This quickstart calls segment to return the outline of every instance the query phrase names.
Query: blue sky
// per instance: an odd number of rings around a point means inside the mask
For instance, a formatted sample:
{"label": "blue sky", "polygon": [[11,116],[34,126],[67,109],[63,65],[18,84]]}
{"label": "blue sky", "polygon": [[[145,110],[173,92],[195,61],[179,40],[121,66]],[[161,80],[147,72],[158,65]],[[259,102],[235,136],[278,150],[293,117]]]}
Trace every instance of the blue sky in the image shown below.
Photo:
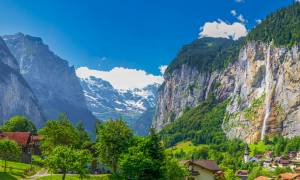
{"label": "blue sky", "polygon": [[[160,73],[158,67],[169,63],[176,55],[181,46],[192,41],[198,37],[199,29],[207,22],[212,22],[220,19],[226,23],[240,22],[238,16],[243,15],[245,25],[249,30],[256,24],[256,20],[262,19],[271,12],[281,7],[291,4],[294,0],[96,0],[23,0],[0,0],[0,34],[12,34],[16,32],[21,32],[41,37],[50,47],[55,53],[77,67],[84,66],[94,69],[109,70],[114,67],[124,67],[134,69],[142,69],[150,73],[157,75]],[[233,16],[232,10],[235,10],[237,15]]]}

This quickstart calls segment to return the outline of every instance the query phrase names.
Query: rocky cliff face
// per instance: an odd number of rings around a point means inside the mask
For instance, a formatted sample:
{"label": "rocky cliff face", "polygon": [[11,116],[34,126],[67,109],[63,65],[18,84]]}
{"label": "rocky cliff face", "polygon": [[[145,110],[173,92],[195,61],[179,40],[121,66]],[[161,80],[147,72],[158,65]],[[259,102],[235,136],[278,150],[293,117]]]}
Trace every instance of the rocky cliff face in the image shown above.
{"label": "rocky cliff face", "polygon": [[45,119],[41,110],[38,104],[38,101],[31,89],[20,73],[18,64],[16,60],[12,55],[8,49],[4,41],[0,37],[0,122],[1,124],[7,119],[13,116],[18,115],[24,115],[28,117],[39,127],[43,124]]}
{"label": "rocky cliff face", "polygon": [[227,114],[224,118],[223,129],[229,138],[239,138],[248,142],[252,142],[262,138],[265,135],[281,134],[290,137],[300,135],[300,108],[300,76],[298,72],[300,69],[300,48],[296,46],[292,48],[283,48],[275,47],[266,43],[249,42],[240,50],[239,59],[221,71],[215,71],[203,73],[192,67],[186,64],[175,70],[169,75],[165,77],[165,82],[158,94],[158,98],[155,119],[152,125],[159,130],[180,116],[186,107],[194,107],[206,98],[209,93],[214,93],[219,100],[230,98],[230,102],[227,108]]}
{"label": "rocky cliff face", "polygon": [[237,137],[250,142],[263,138],[265,134],[269,135],[280,134],[291,137],[300,134],[299,121],[299,99],[300,95],[299,86],[300,88],[298,71],[300,67],[299,60],[300,52],[299,47],[287,48],[278,48],[268,44],[254,42],[248,44],[242,49],[238,63],[236,65],[238,69],[235,80],[235,88],[231,95],[232,101],[228,108],[228,116],[225,120],[223,126],[226,133],[229,137]]}
{"label": "rocky cliff face", "polygon": [[47,119],[52,119],[57,118],[60,113],[66,113],[73,122],[83,121],[88,130],[94,129],[95,119],[91,112],[87,108],[83,92],[78,79],[75,73],[74,67],[70,67],[67,62],[56,55],[44,44],[41,38],[31,36],[18,33],[19,34],[4,36],[3,38],[11,52],[16,58],[20,66],[20,71],[37,97],[41,105]]}

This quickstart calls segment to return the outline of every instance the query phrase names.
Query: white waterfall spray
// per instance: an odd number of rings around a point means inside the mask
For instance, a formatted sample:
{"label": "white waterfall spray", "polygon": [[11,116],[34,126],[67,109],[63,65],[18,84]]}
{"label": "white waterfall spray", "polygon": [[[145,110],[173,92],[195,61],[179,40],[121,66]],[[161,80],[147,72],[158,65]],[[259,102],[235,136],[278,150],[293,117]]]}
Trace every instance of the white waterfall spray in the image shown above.
{"label": "white waterfall spray", "polygon": [[272,79],[273,81],[272,72],[271,63],[270,61],[271,45],[269,45],[268,48],[266,62],[266,75],[265,80],[266,84],[265,91],[266,95],[265,98],[265,114],[264,118],[263,123],[261,134],[261,139],[262,141],[264,137],[266,132],[267,125],[267,121],[269,117],[271,109],[272,87]]}

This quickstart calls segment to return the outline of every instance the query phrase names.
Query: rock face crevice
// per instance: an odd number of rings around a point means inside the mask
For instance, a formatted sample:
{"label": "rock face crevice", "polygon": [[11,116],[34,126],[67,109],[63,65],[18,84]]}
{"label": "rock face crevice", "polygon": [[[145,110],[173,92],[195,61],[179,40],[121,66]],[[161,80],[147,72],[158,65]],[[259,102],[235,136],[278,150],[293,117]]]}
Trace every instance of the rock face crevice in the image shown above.
{"label": "rock face crevice", "polygon": [[172,73],[165,77],[165,81],[158,94],[156,113],[153,123],[153,127],[159,130],[168,124],[172,122],[171,116],[178,118],[182,113],[186,107],[194,107],[206,98],[209,93],[214,93],[217,99],[222,100],[229,98],[232,99],[227,107],[227,114],[224,118],[223,129],[226,134],[229,138],[239,138],[248,142],[252,142],[260,139],[265,135],[271,135],[280,134],[290,137],[300,135],[300,57],[300,47],[296,46],[291,48],[275,47],[269,44],[258,42],[248,42],[240,51],[239,58],[222,71],[215,71],[203,73],[185,63],[179,68],[174,70]]}
{"label": "rock face crevice", "polygon": [[18,64],[16,60],[12,55],[8,49],[4,41],[0,37],[0,125],[6,120],[13,116],[18,115],[22,115],[26,116],[32,120],[38,127],[41,127],[45,121],[45,119],[36,97],[27,83],[20,73]]}
{"label": "rock face crevice", "polygon": [[70,67],[67,61],[62,59],[53,53],[46,44],[44,44],[41,38],[22,34],[23,33],[17,33],[19,34],[3,36],[3,38],[9,49],[19,63],[21,73],[29,85],[36,96],[47,119],[56,119],[60,113],[66,113],[74,124],[81,120],[89,131],[93,132],[96,119],[88,109],[86,103],[82,88],[76,75],[74,67]]}

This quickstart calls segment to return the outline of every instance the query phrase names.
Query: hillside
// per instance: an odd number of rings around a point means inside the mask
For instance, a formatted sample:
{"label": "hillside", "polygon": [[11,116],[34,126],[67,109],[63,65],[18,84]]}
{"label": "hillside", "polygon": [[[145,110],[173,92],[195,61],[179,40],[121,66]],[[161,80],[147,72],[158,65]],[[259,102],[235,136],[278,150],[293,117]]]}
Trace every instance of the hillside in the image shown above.
{"label": "hillside", "polygon": [[168,66],[165,73],[166,75],[170,75],[175,69],[178,69],[184,64],[188,65],[192,67],[196,67],[200,72],[208,72],[217,70],[221,70],[227,67],[227,66],[238,58],[239,50],[243,44],[245,38],[240,38],[239,40],[235,41],[231,39],[219,38],[215,38],[205,37],[196,40],[189,44],[184,46],[179,52],[175,59]]}
{"label": "hillside", "polygon": [[[272,136],[279,135],[290,137],[300,135],[299,119],[300,115],[299,105],[300,97],[299,85],[300,79],[294,72],[298,72],[300,68],[299,62],[300,56],[298,43],[300,35],[299,29],[300,23],[299,18],[299,2],[288,7],[281,9],[267,17],[264,21],[250,32],[245,42],[226,39],[222,40],[210,38],[211,42],[221,42],[220,46],[209,46],[208,39],[200,39],[183,48],[168,68],[169,72],[165,77],[165,81],[158,94],[158,98],[155,117],[152,125],[164,135],[169,135],[167,142],[178,142],[182,140],[191,140],[190,136],[196,131],[202,131],[201,124],[212,122],[214,118],[208,119],[195,115],[194,129],[190,127],[192,119],[185,110],[190,109],[206,110],[198,107],[209,99],[209,94],[214,94],[217,101],[221,102],[225,100],[229,101],[224,114],[217,119],[222,124],[221,129],[229,139],[238,138],[248,142],[254,142],[262,138],[266,135]],[[228,48],[228,46],[222,46],[222,42],[232,43],[234,48]],[[233,55],[233,52],[238,52],[238,55]],[[218,55],[221,51],[224,56]],[[195,42],[200,43],[195,46]]]}
{"label": "hillside", "polygon": [[267,43],[273,42],[277,46],[286,46],[291,47],[295,45],[299,45],[300,41],[300,3],[296,3],[286,8],[283,8],[271,14],[260,24],[256,27],[248,34],[247,39],[249,41],[261,41]]}

